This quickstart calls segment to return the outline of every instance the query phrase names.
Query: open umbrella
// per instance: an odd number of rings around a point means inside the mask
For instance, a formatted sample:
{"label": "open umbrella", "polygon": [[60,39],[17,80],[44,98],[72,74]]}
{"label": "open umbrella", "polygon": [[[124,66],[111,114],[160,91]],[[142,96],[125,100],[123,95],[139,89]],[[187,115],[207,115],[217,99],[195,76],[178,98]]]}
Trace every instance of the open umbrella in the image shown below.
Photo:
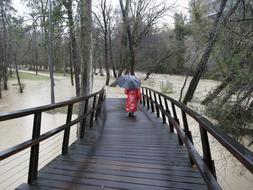
{"label": "open umbrella", "polygon": [[132,75],[122,75],[121,77],[117,79],[117,83],[119,86],[120,87],[130,89],[130,90],[137,89],[141,86],[141,81],[139,79]]}

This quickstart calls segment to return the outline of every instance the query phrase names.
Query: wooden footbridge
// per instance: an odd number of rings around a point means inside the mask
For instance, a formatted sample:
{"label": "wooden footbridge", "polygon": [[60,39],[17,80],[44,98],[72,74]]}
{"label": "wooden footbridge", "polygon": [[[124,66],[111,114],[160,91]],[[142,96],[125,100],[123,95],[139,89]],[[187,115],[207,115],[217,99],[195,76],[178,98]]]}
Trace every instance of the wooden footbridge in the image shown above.
{"label": "wooden footbridge", "polygon": [[[91,190],[128,189],[133,190],[137,189],[148,190],[181,189],[221,189],[216,178],[215,166],[211,156],[208,134],[212,136],[245,166],[249,171],[253,173],[253,154],[203,117],[189,108],[169,97],[151,89],[142,87],[142,102],[139,106],[139,110],[133,118],[129,118],[124,110],[125,99],[106,99],[104,89],[89,96],[76,98],[55,104],[0,115],[0,121],[10,120],[30,115],[34,115],[33,130],[31,139],[6,150],[0,153],[0,161],[8,159],[28,149],[30,154],[27,183],[20,184],[16,189],[80,189]],[[41,142],[51,138],[64,131],[62,142],[62,153],[40,170],[38,168]],[[41,135],[41,117],[44,112],[62,107],[68,107],[66,122],[67,123]],[[194,145],[188,123],[189,116],[199,124],[203,156],[200,156]],[[78,138],[73,144],[69,145],[70,129],[78,125]],[[81,102],[82,114],[77,119],[72,119],[74,105]]]}

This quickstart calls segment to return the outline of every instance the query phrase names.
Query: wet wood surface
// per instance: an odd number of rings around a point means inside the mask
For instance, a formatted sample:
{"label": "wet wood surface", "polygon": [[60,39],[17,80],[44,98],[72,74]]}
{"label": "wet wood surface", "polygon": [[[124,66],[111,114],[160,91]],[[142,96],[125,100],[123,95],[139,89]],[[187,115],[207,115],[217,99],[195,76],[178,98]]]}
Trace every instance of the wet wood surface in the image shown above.
{"label": "wet wood surface", "polygon": [[83,140],[78,140],[70,146],[68,154],[64,156],[59,156],[39,171],[38,178],[32,185],[23,184],[16,189],[79,189],[92,190],[100,189],[107,190],[112,189],[147,190],[180,189],[208,189],[197,169],[190,167],[189,157],[186,148],[178,145],[178,139],[176,134],[170,132],[169,126],[163,123],[161,118],[157,118],[155,114],[153,114],[140,106],[139,111],[135,113],[135,117],[129,118],[125,110],[125,99],[106,99],[106,112],[104,125],[99,124],[87,132]]}

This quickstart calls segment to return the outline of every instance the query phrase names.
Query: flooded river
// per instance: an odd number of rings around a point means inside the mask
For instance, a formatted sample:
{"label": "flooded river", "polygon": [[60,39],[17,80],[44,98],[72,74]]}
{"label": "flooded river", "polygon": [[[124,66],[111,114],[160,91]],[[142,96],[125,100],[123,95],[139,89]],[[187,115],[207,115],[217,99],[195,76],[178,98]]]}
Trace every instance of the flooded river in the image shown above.
{"label": "flooded river", "polygon": [[[48,80],[26,80],[23,94],[18,93],[18,87],[15,85],[16,81],[10,81],[10,90],[3,93],[3,97],[0,101],[0,112],[8,112],[26,108],[48,104],[50,103],[50,84]],[[253,175],[249,172],[221,146],[211,137],[210,141],[213,157],[215,161],[217,175],[220,183],[224,189],[253,189]],[[0,163],[0,189],[12,189],[22,182],[26,182],[27,178],[29,154],[29,150],[27,150],[5,160]],[[33,116],[21,118],[0,123],[0,152],[6,149],[31,138],[32,132]],[[173,92],[169,95],[177,100],[184,80],[184,76],[166,75],[151,75],[151,78],[143,83],[144,86],[149,86],[159,91],[162,84],[171,83]],[[62,133],[42,143],[40,149],[40,168],[42,167],[61,152]],[[69,99],[75,95],[75,89],[71,86],[69,78],[63,76],[57,78],[55,90],[56,98],[56,102]],[[66,120],[66,114],[59,112],[43,113],[42,118],[42,133],[50,130],[54,127],[64,124]],[[211,89],[219,84],[219,81],[207,80],[201,80],[192,103],[191,105],[199,111],[202,109],[199,103]],[[198,124],[194,120],[189,120],[189,125],[193,135],[195,145],[201,154],[201,146],[199,136]],[[108,88],[106,90],[106,97],[125,97],[121,88]],[[101,89],[105,80],[103,77],[95,76],[94,87],[94,91]],[[76,127],[73,127],[71,133],[71,142],[75,141],[76,137]],[[137,73],[140,78],[145,77]]]}

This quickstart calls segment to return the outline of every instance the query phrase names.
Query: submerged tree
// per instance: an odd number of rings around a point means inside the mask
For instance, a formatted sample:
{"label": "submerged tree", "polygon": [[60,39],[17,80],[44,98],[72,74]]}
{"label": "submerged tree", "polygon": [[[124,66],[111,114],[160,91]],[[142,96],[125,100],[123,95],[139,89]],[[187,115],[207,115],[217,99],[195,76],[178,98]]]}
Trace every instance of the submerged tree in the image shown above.
{"label": "submerged tree", "polygon": [[221,84],[214,89],[205,99],[203,102],[207,107],[207,113],[218,121],[220,125],[236,138],[239,141],[246,135],[253,137],[253,128],[252,124],[253,112],[253,67],[252,63],[253,55],[253,43],[252,45],[253,37],[252,33],[253,31],[253,4],[249,1],[245,1],[239,3],[235,14],[231,17],[225,28],[222,29],[220,36],[213,52],[213,59],[217,62],[218,68],[215,74],[222,79]]}
{"label": "submerged tree", "polygon": [[9,89],[8,88],[7,82],[8,80],[8,67],[10,67],[9,50],[8,39],[9,41],[8,30],[8,26],[10,21],[11,15],[14,10],[12,6],[11,5],[11,0],[1,0],[0,3],[0,51],[1,49],[0,54],[0,99],[2,95],[1,91],[2,87],[2,83],[5,90]]}
{"label": "submerged tree", "polygon": [[192,99],[198,84],[202,76],[206,69],[207,64],[212,51],[215,44],[223,26],[225,24],[229,21],[228,20],[234,12],[238,6],[240,0],[237,0],[235,4],[233,6],[228,12],[225,16],[223,20],[222,18],[223,12],[226,6],[227,2],[227,0],[222,0],[220,4],[220,7],[216,17],[213,23],[213,26],[209,34],[208,43],[197,65],[197,67],[189,86],[185,96],[182,103],[186,104]]}
{"label": "submerged tree", "polygon": [[26,30],[24,26],[23,25],[23,19],[19,18],[14,18],[13,16],[12,21],[10,26],[10,33],[11,41],[10,39],[11,46],[11,50],[14,63],[15,71],[19,88],[19,92],[22,93],[23,93],[23,89],[24,87],[21,83],[20,77],[19,74],[18,67],[20,60],[20,56],[19,56],[21,48],[20,48],[22,41],[22,39],[25,34]]}

